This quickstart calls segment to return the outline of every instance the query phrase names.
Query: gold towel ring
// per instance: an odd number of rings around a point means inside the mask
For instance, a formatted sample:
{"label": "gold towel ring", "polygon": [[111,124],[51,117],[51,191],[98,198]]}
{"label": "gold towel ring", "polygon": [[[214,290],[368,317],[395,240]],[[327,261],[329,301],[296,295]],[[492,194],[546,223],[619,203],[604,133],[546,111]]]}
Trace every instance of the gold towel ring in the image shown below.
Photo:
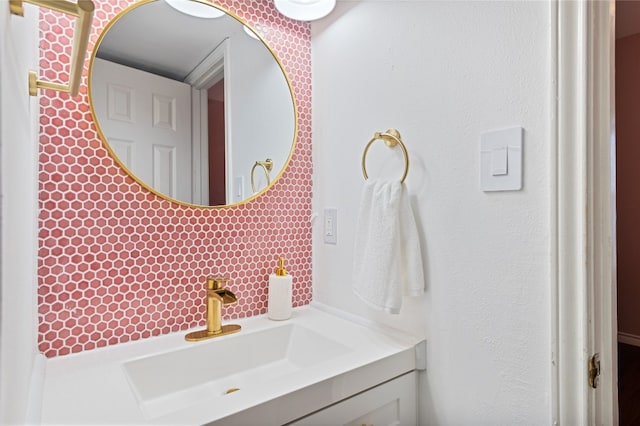
{"label": "gold towel ring", "polygon": [[270,185],[270,172],[273,167],[273,160],[268,158],[264,161],[256,161],[251,170],[251,184],[253,192],[257,193],[254,181],[254,174],[257,167],[260,166],[264,171],[267,182],[266,186]]}
{"label": "gold towel ring", "polygon": [[405,168],[400,182],[404,183],[408,173],[409,165],[409,157],[405,146],[401,139],[399,131],[395,129],[389,129],[385,132],[376,132],[371,140],[369,141],[364,150],[362,158],[362,171],[365,179],[368,179],[368,175],[366,169],[366,157],[369,149],[373,142],[379,139],[383,140],[387,146],[394,147],[399,145],[402,150],[405,160]]}

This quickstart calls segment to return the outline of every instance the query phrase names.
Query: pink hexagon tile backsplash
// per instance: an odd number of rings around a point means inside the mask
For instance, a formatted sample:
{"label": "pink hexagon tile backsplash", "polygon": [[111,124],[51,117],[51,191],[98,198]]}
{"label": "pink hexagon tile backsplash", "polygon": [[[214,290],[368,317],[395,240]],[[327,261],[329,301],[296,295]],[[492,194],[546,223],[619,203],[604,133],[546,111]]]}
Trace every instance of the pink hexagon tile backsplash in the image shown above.
{"label": "pink hexagon tile backsplash", "polygon": [[[230,208],[195,208],[178,205],[154,195],[130,178],[113,160],[98,136],[90,110],[86,87],[87,59],[80,96],[74,98],[51,90],[40,91],[39,247],[38,284],[39,323],[39,348],[48,358],[205,325],[205,276],[222,275],[232,278],[227,286],[239,296],[239,303],[224,308],[224,319],[246,317],[266,313],[268,275],[274,270],[278,256],[286,256],[288,272],[294,276],[294,306],[304,305],[311,301],[311,77],[309,25],[281,17],[270,0],[225,0],[217,3],[254,25],[270,28],[264,37],[280,58],[292,82],[298,106],[298,137],[296,149],[286,172],[267,193],[246,204]],[[66,83],[74,24],[73,19],[41,8],[40,79]],[[131,0],[94,0],[96,8],[89,49],[110,20],[135,1]]]}

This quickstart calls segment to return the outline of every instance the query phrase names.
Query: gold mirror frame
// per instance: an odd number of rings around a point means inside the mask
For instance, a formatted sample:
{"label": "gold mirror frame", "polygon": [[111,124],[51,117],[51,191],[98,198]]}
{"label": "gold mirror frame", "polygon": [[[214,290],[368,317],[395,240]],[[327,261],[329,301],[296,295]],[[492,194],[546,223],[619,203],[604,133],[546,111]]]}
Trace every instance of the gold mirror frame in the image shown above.
{"label": "gold mirror frame", "polygon": [[293,137],[289,154],[278,174],[263,188],[258,192],[236,203],[213,205],[207,205],[195,204],[179,200],[169,196],[155,189],[141,179],[131,170],[126,166],[113,149],[104,134],[95,111],[92,92],[92,74],[97,52],[103,39],[112,27],[124,16],[131,11],[146,4],[163,0],[140,0],[124,9],[111,19],[107,25],[101,30],[100,34],[93,47],[88,70],[88,77],[87,92],[90,110],[99,136],[103,145],[110,154],[112,158],[130,177],[144,188],[162,199],[184,206],[203,209],[236,207],[250,202],[267,192],[277,182],[287,169],[292,158],[297,144],[298,134],[298,110],[293,87],[290,79],[281,61],[260,33],[249,24],[237,15],[216,4],[211,3],[205,0],[191,0],[217,9],[236,20],[240,24],[250,29],[258,39],[271,54],[281,70],[287,84],[292,103],[293,115]]}

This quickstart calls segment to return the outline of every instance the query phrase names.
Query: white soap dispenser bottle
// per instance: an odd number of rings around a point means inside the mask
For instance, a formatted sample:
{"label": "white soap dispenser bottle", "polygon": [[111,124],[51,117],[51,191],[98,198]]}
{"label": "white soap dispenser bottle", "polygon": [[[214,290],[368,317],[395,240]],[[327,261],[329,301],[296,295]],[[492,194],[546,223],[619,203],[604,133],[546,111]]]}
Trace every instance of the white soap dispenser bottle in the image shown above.
{"label": "white soap dispenser bottle", "polygon": [[285,320],[291,318],[292,308],[292,276],[287,274],[284,265],[284,257],[280,256],[275,274],[270,274],[269,278],[268,299],[268,318],[272,320]]}

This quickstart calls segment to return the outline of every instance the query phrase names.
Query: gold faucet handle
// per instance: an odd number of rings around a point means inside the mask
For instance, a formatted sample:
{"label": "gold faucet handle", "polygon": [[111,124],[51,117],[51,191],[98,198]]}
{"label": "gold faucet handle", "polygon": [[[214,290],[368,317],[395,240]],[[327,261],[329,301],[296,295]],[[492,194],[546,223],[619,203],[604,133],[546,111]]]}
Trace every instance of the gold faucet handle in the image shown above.
{"label": "gold faucet handle", "polygon": [[207,289],[210,290],[217,290],[222,288],[224,284],[230,281],[230,279],[225,277],[207,277]]}

